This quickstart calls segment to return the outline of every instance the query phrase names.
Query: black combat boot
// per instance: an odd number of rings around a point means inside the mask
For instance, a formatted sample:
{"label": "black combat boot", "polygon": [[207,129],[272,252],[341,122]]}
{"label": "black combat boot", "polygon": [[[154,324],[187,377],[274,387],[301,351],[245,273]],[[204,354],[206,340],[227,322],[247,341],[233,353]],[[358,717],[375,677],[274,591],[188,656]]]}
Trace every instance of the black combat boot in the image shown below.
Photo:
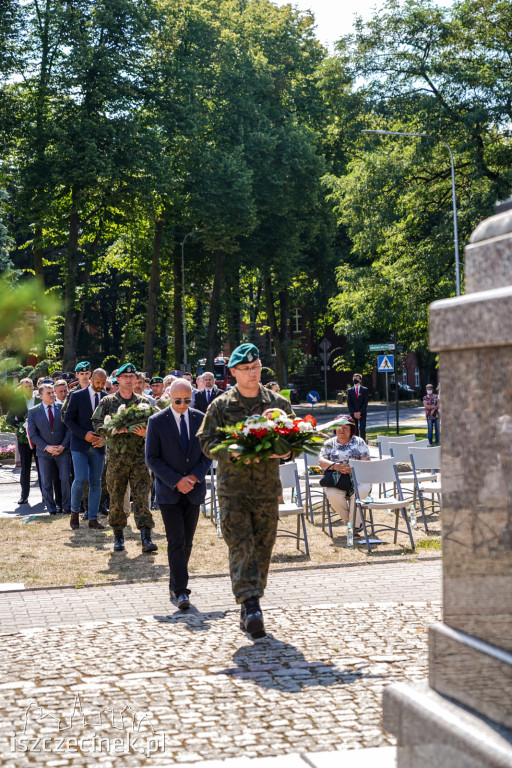
{"label": "black combat boot", "polygon": [[245,608],[245,616],[244,627],[245,631],[249,633],[254,640],[265,636],[264,626],[262,612],[260,606],[258,597],[251,597],[244,601],[243,605]]}
{"label": "black combat boot", "polygon": [[140,529],[142,545],[142,552],[149,553],[158,550],[158,546],[151,541],[151,529],[147,527],[144,527]]}
{"label": "black combat boot", "polygon": [[124,542],[124,534],[123,529],[114,529],[114,551],[120,552],[125,550]]}

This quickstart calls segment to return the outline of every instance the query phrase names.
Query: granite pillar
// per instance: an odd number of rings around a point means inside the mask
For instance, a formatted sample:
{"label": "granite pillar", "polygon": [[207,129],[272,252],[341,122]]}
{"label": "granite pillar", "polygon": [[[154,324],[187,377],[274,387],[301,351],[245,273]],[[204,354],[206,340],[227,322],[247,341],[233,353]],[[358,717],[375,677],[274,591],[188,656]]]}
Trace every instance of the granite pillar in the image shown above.
{"label": "granite pillar", "polygon": [[443,558],[443,623],[430,628],[429,686],[389,686],[384,693],[384,726],[398,737],[398,768],[431,768],[433,761],[448,768],[512,765],[512,209],[483,221],[473,234],[466,250],[466,295],[434,303],[431,307],[430,324],[431,350],[438,352],[442,408]]}

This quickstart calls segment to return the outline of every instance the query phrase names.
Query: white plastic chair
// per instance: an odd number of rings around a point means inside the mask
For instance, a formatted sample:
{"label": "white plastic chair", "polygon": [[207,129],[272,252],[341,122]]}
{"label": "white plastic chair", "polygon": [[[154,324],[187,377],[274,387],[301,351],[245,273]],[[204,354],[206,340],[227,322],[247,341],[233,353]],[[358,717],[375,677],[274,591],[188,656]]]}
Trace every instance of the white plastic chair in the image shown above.
{"label": "white plastic chair", "polygon": [[[297,529],[295,533],[286,529],[278,529],[277,537],[290,537],[296,539],[296,545],[299,550],[299,542],[304,541],[306,555],[309,555],[309,547],[306,528],[305,517],[305,512],[302,502],[302,498],[298,471],[296,462],[288,462],[280,466],[280,477],[283,490],[283,497],[286,489],[292,489],[292,498],[289,502],[279,503],[279,519],[281,520],[295,515],[297,522]],[[301,523],[302,525],[303,536],[300,535]],[[294,501],[294,494],[297,501]]]}
{"label": "white plastic chair", "polygon": [[378,447],[379,451],[379,459],[385,458],[390,455],[389,446],[389,442],[400,443],[416,443],[416,435],[393,436],[389,436],[379,435],[377,438]]}
{"label": "white plastic chair", "polygon": [[211,464],[211,465],[209,474],[205,476],[206,486],[206,496],[202,506],[204,515],[206,518],[206,506],[208,502],[210,506],[210,512],[209,519],[215,522],[218,537],[222,539],[222,534],[220,524],[219,508],[218,507],[216,489],[216,469],[218,462],[214,459]]}
{"label": "white plastic chair", "polygon": [[[388,448],[390,455],[398,462],[409,465],[409,471],[401,471],[398,469],[404,495],[410,495],[415,504],[417,495],[414,474],[410,465],[410,456],[409,452],[411,445],[410,443],[393,441],[388,443]],[[414,447],[425,447],[429,446],[429,442],[427,438],[414,442]],[[430,474],[422,473],[421,480],[425,480],[429,479]],[[407,484],[412,484],[413,488],[412,491],[403,487]]]}
{"label": "white plastic chair", "polygon": [[[370,527],[372,536],[382,530],[394,530],[394,543],[397,543],[397,531],[408,534],[413,551],[415,546],[405,500],[404,500],[399,477],[393,457],[379,460],[366,461],[350,459],[349,463],[351,468],[355,494],[355,506],[359,507],[367,551],[371,552],[365,515],[368,509]],[[388,483],[395,484],[396,490],[396,495],[377,499],[366,500],[361,498],[358,489],[364,486]],[[380,523],[377,527],[374,523],[373,510],[395,510],[395,526]],[[407,530],[399,529],[398,525],[400,513],[405,522]]]}
{"label": "white plastic chair", "polygon": [[323,475],[309,475],[309,467],[314,466],[318,466],[318,460],[320,455],[321,449],[315,454],[302,453],[302,457],[304,462],[304,475],[299,474],[299,479],[304,479],[305,485],[305,504],[306,514],[312,523],[314,523],[314,518],[313,495],[321,496],[323,501],[323,506],[325,509],[325,498],[320,481]]}
{"label": "white plastic chair", "polygon": [[[440,472],[441,468],[441,450],[440,446],[430,447],[421,447],[411,446],[409,450],[412,469],[413,471],[416,491],[420,506],[425,532],[428,533],[427,518],[441,510],[441,497],[442,489]],[[431,494],[431,500],[427,501],[424,494]],[[434,495],[437,496],[437,505],[434,499]]]}

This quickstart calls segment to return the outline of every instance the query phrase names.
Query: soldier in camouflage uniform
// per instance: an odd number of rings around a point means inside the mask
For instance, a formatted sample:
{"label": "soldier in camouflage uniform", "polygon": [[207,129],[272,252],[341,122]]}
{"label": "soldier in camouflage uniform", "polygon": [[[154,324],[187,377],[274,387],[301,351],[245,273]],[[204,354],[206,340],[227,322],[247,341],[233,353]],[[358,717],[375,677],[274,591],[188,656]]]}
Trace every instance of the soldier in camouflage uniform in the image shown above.
{"label": "soldier in camouflage uniform", "polygon": [[210,451],[226,437],[217,428],[233,425],[253,414],[260,414],[268,408],[276,407],[293,416],[290,403],[282,396],[265,388],[260,384],[261,368],[258,349],[253,344],[242,344],[233,351],[228,364],[238,384],[211,402],[198,433],[202,450],[210,458],[218,460],[217,481],[222,532],[229,549],[229,559],[232,587],[237,603],[241,604],[241,628],[255,638],[264,636],[263,619],[259,601],[265,590],[273,545],[276,537],[278,521],[278,500],[282,490],[279,474],[279,459],[284,457],[276,456],[268,461],[245,465],[238,460],[236,453],[224,450],[214,453]]}
{"label": "soldier in camouflage uniform", "polygon": [[[145,461],[145,441],[146,427],[138,426],[131,432],[118,433],[108,439],[107,445],[108,449],[107,484],[110,497],[108,521],[114,532],[114,551],[124,551],[124,529],[127,523],[127,516],[123,507],[123,501],[128,482],[132,491],[135,522],[141,533],[142,548],[143,552],[151,552],[159,549],[151,540],[151,530],[154,526],[154,521],[148,506],[148,497],[151,485],[151,481]],[[120,386],[119,391],[102,399],[91,418],[95,430],[104,424],[106,416],[115,414],[121,405],[129,406],[137,402],[148,402],[145,397],[133,392],[136,368],[132,363],[126,363],[118,369],[117,376]]]}

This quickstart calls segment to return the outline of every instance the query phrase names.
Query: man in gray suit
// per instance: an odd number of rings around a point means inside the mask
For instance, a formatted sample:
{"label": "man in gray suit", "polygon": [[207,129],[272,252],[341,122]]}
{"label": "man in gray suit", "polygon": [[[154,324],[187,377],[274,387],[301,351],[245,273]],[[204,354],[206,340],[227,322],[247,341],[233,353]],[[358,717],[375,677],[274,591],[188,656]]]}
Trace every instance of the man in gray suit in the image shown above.
{"label": "man in gray suit", "polygon": [[28,411],[28,428],[30,439],[35,446],[40,468],[43,500],[50,514],[56,514],[57,509],[53,491],[53,467],[57,466],[62,492],[62,504],[64,513],[70,514],[71,507],[70,488],[70,434],[61,418],[62,405],[56,403],[56,399],[53,384],[43,383],[39,388],[39,392],[42,402]]}

